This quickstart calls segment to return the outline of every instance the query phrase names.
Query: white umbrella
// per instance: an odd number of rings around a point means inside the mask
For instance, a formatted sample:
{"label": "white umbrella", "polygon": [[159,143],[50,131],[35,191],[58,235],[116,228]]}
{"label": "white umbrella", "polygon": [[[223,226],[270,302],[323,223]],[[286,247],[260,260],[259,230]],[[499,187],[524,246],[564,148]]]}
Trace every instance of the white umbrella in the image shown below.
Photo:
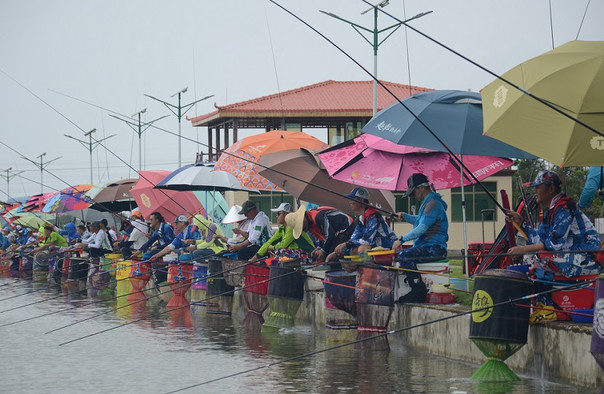
{"label": "white umbrella", "polygon": [[176,170],[166,177],[156,185],[156,188],[185,191],[192,191],[211,190],[216,191],[239,190],[247,190],[242,187],[239,181],[235,176],[228,172],[222,171],[213,171],[215,163],[211,162],[200,162],[187,165]]}

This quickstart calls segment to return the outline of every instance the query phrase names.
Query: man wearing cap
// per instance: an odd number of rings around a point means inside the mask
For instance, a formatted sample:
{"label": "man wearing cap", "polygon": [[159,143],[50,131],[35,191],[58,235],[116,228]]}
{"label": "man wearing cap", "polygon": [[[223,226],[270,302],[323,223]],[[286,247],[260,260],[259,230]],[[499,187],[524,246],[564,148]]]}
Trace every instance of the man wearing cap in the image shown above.
{"label": "man wearing cap", "polygon": [[[199,240],[197,240],[195,244],[187,247],[187,251],[192,252],[193,260],[199,261],[209,256],[218,254],[226,250],[225,246],[222,239],[226,239],[223,235],[222,231],[218,225],[211,220],[199,214],[194,216],[193,223],[197,225],[200,231],[201,236]],[[242,208],[238,207],[237,212]]]}
{"label": "man wearing cap", "polygon": [[326,256],[332,253],[336,246],[349,240],[354,228],[353,223],[353,219],[348,215],[331,207],[323,206],[307,210],[304,203],[295,213],[286,215],[286,222],[288,226],[293,228],[293,235],[296,240],[305,232],[311,233],[320,244],[312,251],[311,256],[314,260],[320,262],[324,261]]}
{"label": "man wearing cap", "polygon": [[350,205],[351,209],[354,213],[359,215],[357,223],[349,241],[338,244],[331,254],[327,256],[326,262],[335,260],[340,256],[347,254],[357,254],[375,247],[381,247],[390,249],[397,238],[393,231],[389,227],[381,214],[376,209],[369,205],[370,194],[364,187],[356,187],[351,192],[344,196],[350,199]]}
{"label": "man wearing cap", "polygon": [[247,200],[242,204],[242,208],[238,213],[244,216],[251,221],[250,222],[247,232],[243,231],[239,232],[247,239],[241,243],[229,246],[229,251],[233,253],[238,253],[238,258],[241,260],[247,260],[251,259],[264,243],[268,241],[272,235],[272,231],[269,217],[263,212],[258,210],[256,205],[252,200]]}
{"label": "man wearing cap", "polygon": [[10,229],[6,227],[5,227],[3,228],[2,229],[2,235],[0,235],[0,250],[6,250],[12,245],[9,239],[8,238],[8,234],[10,233]]}
{"label": "man wearing cap", "polygon": [[[393,249],[397,251],[397,258],[402,268],[410,271],[405,271],[406,278],[412,291],[399,298],[399,302],[425,302],[427,289],[420,275],[417,271],[417,263],[423,263],[440,260],[446,257],[447,253],[448,229],[448,221],[446,213],[447,205],[442,199],[440,194],[432,191],[427,177],[420,173],[414,173],[407,180],[408,189],[404,196],[413,198],[421,204],[418,215],[412,215],[402,212],[397,214],[399,219],[413,224],[413,229],[394,243]],[[405,249],[398,249],[401,244],[409,241],[414,241],[413,247]]]}
{"label": "man wearing cap", "polygon": [[[529,238],[529,245],[511,247],[507,253],[522,254],[530,254],[525,256],[525,260],[537,268],[536,275],[552,280],[552,271],[559,271],[567,278],[577,276],[598,274],[602,271],[602,267],[596,259],[600,257],[594,252],[601,248],[601,241],[592,223],[578,207],[576,203],[561,192],[561,180],[554,171],[542,170],[534,181],[526,186],[535,187],[535,199],[544,209],[542,221],[537,229],[532,228],[519,213],[510,210],[506,211],[506,220],[511,221],[522,227]],[[554,253],[543,259],[536,253],[542,251]],[[568,251],[587,251],[584,253],[564,253]]]}
{"label": "man wearing cap", "polygon": [[308,234],[305,234],[301,237],[295,238],[293,234],[293,228],[286,224],[286,216],[294,211],[290,203],[282,203],[276,208],[270,210],[277,213],[277,221],[278,229],[268,241],[264,243],[255,255],[250,261],[255,261],[265,256],[268,252],[272,252],[284,249],[295,250],[300,249],[309,255],[314,249],[314,245]]}
{"label": "man wearing cap", "polygon": [[161,213],[157,212],[150,213],[150,223],[151,227],[154,231],[151,237],[138,249],[141,251],[145,251],[157,241],[158,247],[151,253],[155,253],[160,250],[164,248],[173,241],[174,237],[175,237],[173,228],[170,224],[166,223]]}
{"label": "man wearing cap", "polygon": [[189,219],[184,215],[179,215],[174,222],[174,227],[176,235],[172,242],[170,243],[161,250],[153,255],[150,260],[155,260],[173,251],[179,251],[187,247],[195,244],[195,242],[201,238],[199,228],[195,225],[189,225]]}

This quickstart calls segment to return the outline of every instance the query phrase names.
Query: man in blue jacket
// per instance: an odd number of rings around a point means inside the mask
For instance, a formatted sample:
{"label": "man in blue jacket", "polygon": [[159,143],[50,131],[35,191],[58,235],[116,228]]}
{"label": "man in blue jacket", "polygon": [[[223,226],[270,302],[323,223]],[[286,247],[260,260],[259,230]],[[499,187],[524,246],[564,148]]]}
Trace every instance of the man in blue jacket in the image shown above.
{"label": "man in blue jacket", "polygon": [[583,209],[588,208],[591,204],[595,196],[596,192],[600,193],[600,196],[604,197],[604,167],[590,167],[588,171],[587,176],[586,182],[583,190],[580,196],[578,203],[579,208]]}
{"label": "man in blue jacket", "polygon": [[[447,254],[448,228],[448,221],[446,213],[447,205],[442,199],[440,194],[432,191],[427,177],[420,173],[414,173],[407,179],[408,189],[404,196],[411,196],[416,200],[421,203],[418,215],[413,215],[401,212],[397,214],[400,220],[413,224],[413,229],[393,244],[393,249],[397,251],[397,259],[403,269],[414,270],[405,272],[409,284],[411,288],[411,292],[399,298],[399,302],[424,302],[427,291],[420,274],[416,272],[418,263],[422,263],[444,259]],[[414,241],[413,247],[405,249],[398,249],[401,244],[409,241]]]}

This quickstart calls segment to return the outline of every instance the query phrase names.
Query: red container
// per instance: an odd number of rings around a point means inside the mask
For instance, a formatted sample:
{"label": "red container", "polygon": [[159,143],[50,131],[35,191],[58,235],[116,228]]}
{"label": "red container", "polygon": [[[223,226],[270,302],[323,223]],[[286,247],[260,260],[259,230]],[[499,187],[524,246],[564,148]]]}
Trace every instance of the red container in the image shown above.
{"label": "red container", "polygon": [[453,294],[451,293],[428,293],[425,301],[426,303],[435,304],[454,304],[455,302],[455,298]]}
{"label": "red container", "polygon": [[189,303],[185,296],[185,295],[191,286],[191,280],[193,276],[193,264],[170,264],[170,268],[168,270],[168,275],[167,282],[174,295],[165,307],[171,308],[182,307],[190,304]]}
{"label": "red container", "polygon": [[255,293],[263,295],[267,295],[269,282],[268,280],[269,278],[270,268],[264,265],[254,264],[247,264],[244,269],[244,273],[243,292],[248,292]]}
{"label": "red container", "polygon": [[[558,307],[564,311],[569,311],[575,309],[588,309],[593,308],[595,293],[595,283],[591,283],[588,288],[573,288],[568,290],[562,289],[552,293],[552,300]],[[570,320],[572,315],[560,311],[556,311],[558,321],[559,320]],[[573,278],[573,282],[576,280],[592,280],[597,278],[597,274],[592,276],[582,276]],[[553,277],[555,281],[568,281],[568,279],[566,278]]]}
{"label": "red container", "polygon": [[147,262],[132,260],[132,263],[130,269],[129,279],[133,289],[131,293],[127,296],[127,301],[132,302],[146,300],[147,298],[143,291],[150,279],[151,264]]}

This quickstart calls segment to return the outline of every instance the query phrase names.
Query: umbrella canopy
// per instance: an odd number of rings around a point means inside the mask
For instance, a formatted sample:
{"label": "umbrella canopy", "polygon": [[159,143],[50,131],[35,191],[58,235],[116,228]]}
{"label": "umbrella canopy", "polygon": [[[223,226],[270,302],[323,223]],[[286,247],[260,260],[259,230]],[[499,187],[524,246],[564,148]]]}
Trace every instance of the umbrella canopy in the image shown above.
{"label": "umbrella canopy", "polygon": [[56,192],[48,192],[50,193],[39,194],[33,195],[24,203],[20,207],[19,206],[15,212],[40,212],[48,202],[52,198],[60,194]]}
{"label": "umbrella canopy", "polygon": [[[461,186],[461,168],[456,160],[448,153],[432,151],[398,145],[375,136],[369,135],[363,135],[328,149],[320,153],[319,157],[332,177],[339,180],[361,186],[397,191],[407,190],[407,179],[414,173],[421,173],[427,176],[436,189],[445,189]],[[462,161],[478,180],[484,179],[513,164],[511,160],[487,156],[465,155]],[[464,172],[464,185],[469,185],[475,183],[474,179]]]}
{"label": "umbrella canopy", "polygon": [[259,174],[258,162],[262,156],[269,153],[298,148],[304,148],[320,150],[328,147],[328,145],[314,137],[302,132],[284,131],[277,130],[263,133],[244,138],[226,149],[217,162],[214,171],[220,170],[229,172],[237,177],[243,187],[248,190],[282,191],[279,187]]}
{"label": "umbrella canopy", "polygon": [[156,187],[161,189],[180,190],[194,190],[198,191],[209,190],[219,191],[238,190],[244,190],[240,182],[234,175],[229,172],[223,171],[213,171],[216,163],[212,162],[199,162],[184,166],[176,170],[160,181]]}
{"label": "umbrella canopy", "polygon": [[116,211],[131,210],[137,206],[130,191],[139,180],[132,178],[112,182],[109,182],[95,186],[87,192],[87,196],[93,199],[93,203],[89,208],[100,211]]}
{"label": "umbrella canopy", "polygon": [[54,216],[50,214],[38,213],[25,212],[21,212],[12,222],[13,225],[19,225],[34,229],[36,230],[45,225],[50,224],[50,220],[55,220]]}
{"label": "umbrella canopy", "polygon": [[42,210],[42,212],[49,213],[58,213],[88,208],[91,203],[91,199],[85,194],[94,186],[90,184],[82,184],[75,186],[66,188],[62,190],[48,201]]}
{"label": "umbrella canopy", "polygon": [[[320,205],[331,206],[350,214],[354,214],[350,209],[349,200],[341,195],[349,193],[354,186],[348,183],[332,179],[316,156],[315,152],[305,149],[299,149],[287,150],[263,155],[258,163],[262,166],[260,174],[289,193],[297,198]],[[395,212],[395,197],[391,192],[383,190],[369,189],[371,205],[389,212]]]}
{"label": "umbrella canopy", "polygon": [[177,191],[156,189],[155,186],[163,179],[171,173],[168,171],[158,170],[156,171],[139,171],[140,176],[136,185],[131,189],[131,193],[138,205],[144,217],[148,217],[152,212],[156,211],[162,214],[166,221],[173,221],[177,216],[181,215],[192,216],[196,214],[201,214],[205,215],[205,211],[201,203],[191,191]]}
{"label": "umbrella canopy", "polygon": [[497,156],[511,158],[535,158],[535,156],[502,142],[483,135],[483,120],[481,98],[479,93],[450,90],[437,90],[413,95],[402,101],[409,110],[398,102],[386,108],[378,113],[363,127],[362,132],[374,135],[401,145],[426,148],[438,151],[446,151],[442,144],[408,111],[410,110],[430,128],[451,150],[453,154]]}
{"label": "umbrella canopy", "polygon": [[566,113],[599,131],[600,135],[569,119],[501,80],[496,80],[484,88],[481,93],[485,104],[484,109],[485,130],[487,135],[525,150],[560,166],[601,166],[604,162],[604,42],[572,41],[522,63],[505,73],[502,77],[533,95],[546,101]]}

